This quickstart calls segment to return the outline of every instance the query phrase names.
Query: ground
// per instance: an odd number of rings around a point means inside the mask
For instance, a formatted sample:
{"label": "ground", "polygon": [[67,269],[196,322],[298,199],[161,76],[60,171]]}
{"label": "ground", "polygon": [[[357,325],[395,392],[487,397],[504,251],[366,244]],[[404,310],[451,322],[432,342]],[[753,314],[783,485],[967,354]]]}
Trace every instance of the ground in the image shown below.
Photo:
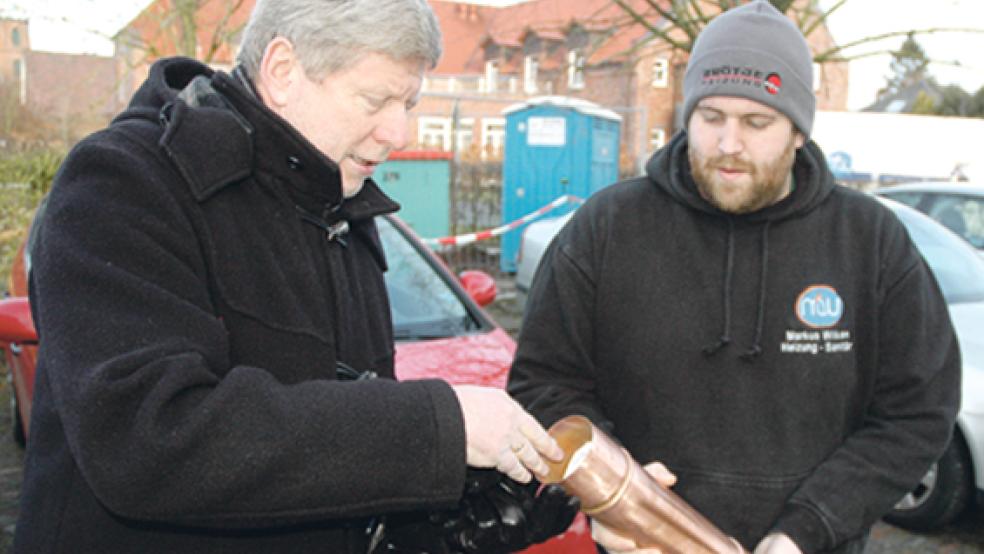
{"label": "ground", "polygon": [[[0,419],[0,552],[8,552],[11,548],[13,533],[18,511],[18,502],[21,480],[24,451],[13,442],[12,435],[12,424],[9,408],[10,388],[3,373],[0,377]],[[0,363],[0,372],[5,372],[6,368]]]}

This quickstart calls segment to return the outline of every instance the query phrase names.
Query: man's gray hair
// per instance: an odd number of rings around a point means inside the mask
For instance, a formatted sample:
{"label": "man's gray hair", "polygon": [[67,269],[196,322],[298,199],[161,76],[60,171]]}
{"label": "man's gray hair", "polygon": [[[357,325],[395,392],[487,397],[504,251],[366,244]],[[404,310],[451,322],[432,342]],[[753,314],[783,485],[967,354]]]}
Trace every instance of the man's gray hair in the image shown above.
{"label": "man's gray hair", "polygon": [[317,81],[356,62],[364,55],[370,53],[383,54],[397,61],[419,60],[432,70],[441,55],[441,34],[435,15],[426,0],[258,0],[245,29],[237,58],[251,78],[255,79],[266,47],[274,38],[283,37],[292,43],[308,77]]}

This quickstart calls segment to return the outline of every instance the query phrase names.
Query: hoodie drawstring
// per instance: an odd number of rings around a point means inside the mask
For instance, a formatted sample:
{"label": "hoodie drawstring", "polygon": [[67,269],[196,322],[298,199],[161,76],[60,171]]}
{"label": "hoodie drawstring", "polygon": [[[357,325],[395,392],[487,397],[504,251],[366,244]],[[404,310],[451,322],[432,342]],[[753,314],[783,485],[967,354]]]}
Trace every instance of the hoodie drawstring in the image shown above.
{"label": "hoodie drawstring", "polygon": [[744,361],[751,362],[762,353],[761,341],[764,323],[765,301],[767,282],[768,259],[769,255],[768,240],[768,234],[771,221],[766,221],[763,227],[762,236],[762,251],[761,256],[762,264],[760,272],[760,286],[757,311],[756,331],[752,346],[743,354],[739,357]]}
{"label": "hoodie drawstring", "polygon": [[[766,221],[762,229],[760,283],[757,308],[755,334],[752,344],[747,351],[739,356],[743,361],[750,362],[762,354],[761,340],[763,332],[767,286],[768,261],[769,255],[768,237],[771,221]],[[708,357],[712,356],[730,344],[731,306],[731,298],[734,267],[734,255],[735,241],[733,220],[729,218],[728,241],[723,291],[724,309],[724,320],[722,334],[716,343],[705,346],[702,350],[703,354]]]}
{"label": "hoodie drawstring", "polygon": [[717,343],[705,346],[702,350],[703,354],[707,357],[712,356],[731,343],[730,333],[731,299],[731,290],[734,262],[734,227],[733,220],[729,218],[728,241],[723,291],[724,311],[724,321],[722,333]]}

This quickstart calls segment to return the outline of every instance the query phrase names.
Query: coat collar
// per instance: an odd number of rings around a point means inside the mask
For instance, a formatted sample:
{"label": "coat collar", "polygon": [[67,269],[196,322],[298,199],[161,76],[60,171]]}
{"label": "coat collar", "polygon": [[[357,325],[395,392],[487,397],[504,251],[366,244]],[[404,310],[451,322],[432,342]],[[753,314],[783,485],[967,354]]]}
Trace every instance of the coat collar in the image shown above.
{"label": "coat collar", "polygon": [[[195,198],[202,203],[219,191],[257,172],[269,174],[287,185],[287,194],[299,205],[309,211],[327,216],[329,220],[358,220],[398,210],[400,206],[384,194],[372,180],[368,180],[358,195],[343,200],[340,174],[337,164],[320,152],[290,125],[263,105],[247,85],[222,72],[213,73],[202,65],[203,70],[198,77],[182,83],[182,92],[161,109],[160,118],[166,129],[159,143],[177,166],[190,185]],[[168,71],[165,66],[160,75],[166,79]]]}

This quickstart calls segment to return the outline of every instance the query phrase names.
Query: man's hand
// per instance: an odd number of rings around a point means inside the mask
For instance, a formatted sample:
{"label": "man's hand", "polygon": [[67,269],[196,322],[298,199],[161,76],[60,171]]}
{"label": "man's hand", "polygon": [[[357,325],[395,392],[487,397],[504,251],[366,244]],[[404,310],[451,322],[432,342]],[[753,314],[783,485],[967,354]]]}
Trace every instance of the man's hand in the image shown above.
{"label": "man's hand", "polygon": [[800,548],[786,535],[782,533],[772,533],[762,539],[762,541],[755,547],[754,554],[803,554]]}
{"label": "man's hand", "polygon": [[[661,550],[657,548],[639,548],[635,541],[608,528],[592,518],[592,539],[602,546],[611,554],[661,554]],[[671,487],[676,481],[676,476],[669,471],[662,463],[653,462],[643,467],[662,487]]]}
{"label": "man's hand", "polygon": [[564,453],[538,422],[502,390],[493,388],[464,385],[454,386],[464,419],[467,448],[466,461],[469,466],[481,468],[494,467],[511,478],[522,483],[528,483],[532,478],[530,471],[543,478],[548,471],[542,456],[554,461],[563,460]]}

